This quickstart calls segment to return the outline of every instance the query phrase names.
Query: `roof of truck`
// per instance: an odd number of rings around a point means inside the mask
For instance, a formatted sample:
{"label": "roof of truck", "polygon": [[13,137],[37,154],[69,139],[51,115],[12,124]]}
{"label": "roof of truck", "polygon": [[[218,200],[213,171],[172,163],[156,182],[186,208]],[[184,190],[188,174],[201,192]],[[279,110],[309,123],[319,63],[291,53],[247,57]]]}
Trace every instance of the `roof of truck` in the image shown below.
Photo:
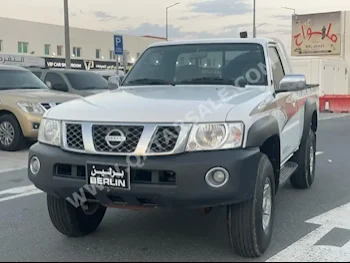
{"label": "roof of truck", "polygon": [[224,43],[257,43],[263,45],[264,45],[270,42],[277,42],[273,39],[265,38],[216,38],[212,39],[202,39],[182,40],[166,41],[160,42],[156,42],[150,45],[150,47],[159,46],[177,45],[192,44],[208,44],[215,43],[213,44]]}

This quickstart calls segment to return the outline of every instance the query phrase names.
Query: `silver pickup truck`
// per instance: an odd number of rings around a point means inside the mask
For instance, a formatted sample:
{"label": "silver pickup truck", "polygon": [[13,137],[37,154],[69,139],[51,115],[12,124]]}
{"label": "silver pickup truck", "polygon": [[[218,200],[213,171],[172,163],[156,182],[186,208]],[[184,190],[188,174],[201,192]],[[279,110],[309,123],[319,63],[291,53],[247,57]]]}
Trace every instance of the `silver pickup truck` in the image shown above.
{"label": "silver pickup truck", "polygon": [[275,39],[209,39],[155,43],[146,49],[117,89],[79,99],[57,106],[46,112],[40,126],[38,142],[30,148],[28,164],[29,179],[40,189],[47,193],[47,202],[50,218],[56,229],[67,236],[83,236],[96,230],[104,217],[107,207],[137,209],[163,207],[179,207],[209,211],[214,207],[224,207],[227,212],[224,221],[227,226],[230,243],[235,252],[244,257],[261,257],[268,248],[272,235],[275,216],[275,198],[279,188],[289,180],[296,189],[310,189],[315,177],[315,158],[318,109],[317,85],[307,85],[305,76],[293,74],[283,45]]}

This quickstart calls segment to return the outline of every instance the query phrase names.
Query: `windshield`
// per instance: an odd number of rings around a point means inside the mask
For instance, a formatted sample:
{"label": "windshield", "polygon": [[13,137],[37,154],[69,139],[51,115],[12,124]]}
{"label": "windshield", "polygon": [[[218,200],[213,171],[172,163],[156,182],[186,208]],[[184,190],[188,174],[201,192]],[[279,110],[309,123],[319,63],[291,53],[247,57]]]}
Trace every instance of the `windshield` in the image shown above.
{"label": "windshield", "polygon": [[48,89],[48,87],[35,75],[31,72],[30,71],[16,70],[0,70],[0,90],[21,89]]}
{"label": "windshield", "polygon": [[195,44],[162,46],[149,48],[141,56],[125,78],[122,86],[141,85],[147,85],[206,84],[210,85],[231,84],[236,86],[253,85],[267,85],[266,67],[264,49],[260,44],[240,43],[226,43],[224,44]]}
{"label": "windshield", "polygon": [[71,84],[74,89],[79,90],[100,89],[108,89],[108,81],[100,75],[92,72],[70,72],[65,74],[68,80]]}

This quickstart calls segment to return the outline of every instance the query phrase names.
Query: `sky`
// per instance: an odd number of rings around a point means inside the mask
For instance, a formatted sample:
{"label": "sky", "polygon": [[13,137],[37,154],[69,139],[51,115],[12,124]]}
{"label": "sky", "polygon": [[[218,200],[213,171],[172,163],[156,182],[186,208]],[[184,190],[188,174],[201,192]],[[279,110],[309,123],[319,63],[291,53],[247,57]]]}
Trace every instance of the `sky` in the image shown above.
{"label": "sky", "polygon": [[[179,1],[179,4],[169,9],[169,40],[184,39],[226,37],[239,37],[239,32],[246,31],[251,35],[253,27],[253,0],[69,0],[70,18],[70,26],[97,30],[110,31],[121,34],[140,35],[151,35],[165,37],[165,8]],[[281,39],[289,50],[291,42],[291,17],[294,11],[281,8],[286,7],[295,9],[297,14],[350,10],[350,0],[256,0],[256,21],[258,37],[273,37]],[[53,24],[63,25],[63,0],[0,0],[0,16]]]}

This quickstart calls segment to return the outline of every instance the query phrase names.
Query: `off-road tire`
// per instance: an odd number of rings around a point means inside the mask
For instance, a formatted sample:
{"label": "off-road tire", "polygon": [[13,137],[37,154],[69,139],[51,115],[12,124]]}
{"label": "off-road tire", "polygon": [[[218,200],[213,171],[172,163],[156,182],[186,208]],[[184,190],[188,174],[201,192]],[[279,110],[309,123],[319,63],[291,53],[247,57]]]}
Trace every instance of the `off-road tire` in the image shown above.
{"label": "off-road tire", "polygon": [[80,205],[77,209],[70,203],[64,199],[49,195],[47,195],[47,205],[50,218],[52,223],[56,229],[64,235],[70,237],[79,237],[87,235],[93,233],[98,227],[102,221],[104,217],[107,208],[99,204],[99,208],[92,215],[86,215]]}
{"label": "off-road tire", "polygon": [[[273,167],[269,159],[265,154],[261,154],[261,158],[258,166],[256,184],[253,198],[243,203],[231,205],[227,206],[227,225],[229,240],[234,251],[240,256],[248,258],[256,258],[262,256],[269,247],[273,231],[275,208],[275,180]],[[269,178],[271,190],[271,216],[265,232],[263,226],[263,196],[265,183]]]}
{"label": "off-road tire", "polygon": [[4,151],[17,151],[21,149],[24,145],[25,141],[25,139],[23,135],[22,130],[15,116],[11,114],[6,114],[1,116],[0,117],[0,126],[2,122],[7,122],[11,124],[14,130],[14,137],[12,143],[9,145],[2,144],[0,141],[0,149]]}
{"label": "off-road tire", "polygon": [[[307,189],[311,187],[314,181],[315,177],[316,153],[316,135],[310,127],[309,133],[307,138],[301,142],[300,147],[293,157],[292,160],[298,164],[298,167],[294,174],[291,176],[290,181],[293,187],[297,189]],[[313,166],[312,172],[310,172],[311,160],[310,151],[312,151],[313,159]]]}

